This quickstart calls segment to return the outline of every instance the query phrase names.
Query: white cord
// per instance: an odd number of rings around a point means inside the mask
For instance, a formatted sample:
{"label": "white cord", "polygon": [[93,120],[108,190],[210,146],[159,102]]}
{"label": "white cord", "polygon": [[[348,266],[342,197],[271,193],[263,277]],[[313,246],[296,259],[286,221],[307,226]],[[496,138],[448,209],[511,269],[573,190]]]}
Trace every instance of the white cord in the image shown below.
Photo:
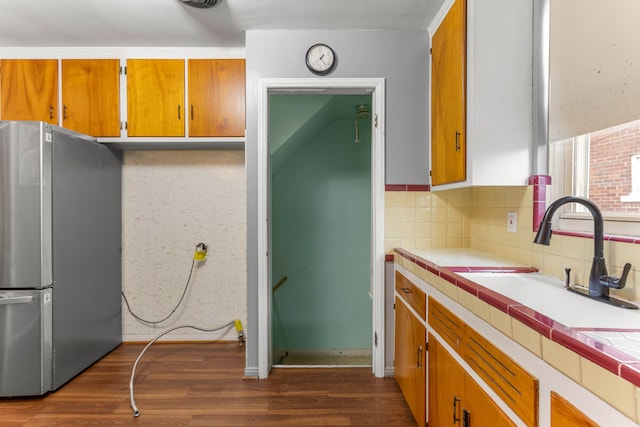
{"label": "white cord", "polygon": [[189,328],[199,330],[205,332],[212,332],[217,331],[226,327],[230,327],[236,324],[236,320],[235,320],[216,328],[210,329],[202,328],[197,326],[189,325],[183,325],[172,328],[164,332],[157,336],[148,343],[143,349],[138,356],[133,366],[129,384],[130,394],[130,402],[134,417],[138,417],[140,415],[140,411],[136,405],[134,397],[134,380],[136,368],[139,362],[146,351],[151,345],[163,336],[172,331],[179,329],[185,328]]}

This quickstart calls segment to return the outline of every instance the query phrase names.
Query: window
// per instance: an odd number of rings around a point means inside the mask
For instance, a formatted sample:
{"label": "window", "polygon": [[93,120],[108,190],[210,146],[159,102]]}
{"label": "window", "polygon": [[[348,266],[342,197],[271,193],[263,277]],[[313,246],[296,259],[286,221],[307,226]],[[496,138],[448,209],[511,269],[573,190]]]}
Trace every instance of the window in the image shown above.
{"label": "window", "polygon": [[[629,235],[640,236],[640,120],[630,122],[577,137],[550,143],[550,172],[553,179],[550,194],[550,201],[565,195],[575,195],[589,198],[598,205],[606,220],[605,228],[608,234]],[[562,212],[559,227],[567,230],[590,231],[592,226],[590,221],[591,217],[582,205],[568,204]]]}
{"label": "window", "polygon": [[621,201],[629,203],[634,202],[640,202],[640,153],[632,155],[630,160],[631,166],[631,193],[625,196],[621,196]]}

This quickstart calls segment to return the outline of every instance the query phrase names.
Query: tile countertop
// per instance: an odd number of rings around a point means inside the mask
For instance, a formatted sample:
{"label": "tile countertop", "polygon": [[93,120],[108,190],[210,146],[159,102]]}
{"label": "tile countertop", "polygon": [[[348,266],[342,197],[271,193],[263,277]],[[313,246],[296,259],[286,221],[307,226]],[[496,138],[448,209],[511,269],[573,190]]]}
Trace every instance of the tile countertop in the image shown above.
{"label": "tile countertop", "polygon": [[632,310],[615,307],[568,292],[561,280],[537,273],[536,269],[469,249],[406,249],[395,248],[395,256],[403,257],[525,324],[547,338],[569,349],[640,388],[640,310]]}

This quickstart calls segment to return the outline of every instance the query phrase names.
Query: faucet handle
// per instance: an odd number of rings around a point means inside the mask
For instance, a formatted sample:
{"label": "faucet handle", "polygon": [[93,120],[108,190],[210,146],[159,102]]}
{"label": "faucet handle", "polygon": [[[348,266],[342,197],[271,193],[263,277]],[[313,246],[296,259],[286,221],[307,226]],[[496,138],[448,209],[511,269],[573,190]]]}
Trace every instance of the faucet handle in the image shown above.
{"label": "faucet handle", "polygon": [[601,285],[616,289],[621,289],[625,287],[627,277],[629,272],[631,268],[631,263],[626,263],[623,269],[622,277],[617,278],[610,276],[605,275],[600,277],[600,281]]}

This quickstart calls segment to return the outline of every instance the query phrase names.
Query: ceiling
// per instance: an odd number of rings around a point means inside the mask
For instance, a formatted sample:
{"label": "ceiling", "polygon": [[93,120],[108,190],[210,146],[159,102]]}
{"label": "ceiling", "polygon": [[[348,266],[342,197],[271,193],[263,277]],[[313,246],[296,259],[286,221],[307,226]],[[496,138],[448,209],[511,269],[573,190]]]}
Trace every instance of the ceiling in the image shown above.
{"label": "ceiling", "polygon": [[245,47],[245,30],[271,30],[275,29],[326,30],[337,29],[362,30],[425,30],[431,22],[445,0],[220,0],[214,8],[204,9],[193,8],[175,0],[33,0],[29,1],[2,1],[0,19],[0,47],[87,47],[100,46],[121,47]]}

